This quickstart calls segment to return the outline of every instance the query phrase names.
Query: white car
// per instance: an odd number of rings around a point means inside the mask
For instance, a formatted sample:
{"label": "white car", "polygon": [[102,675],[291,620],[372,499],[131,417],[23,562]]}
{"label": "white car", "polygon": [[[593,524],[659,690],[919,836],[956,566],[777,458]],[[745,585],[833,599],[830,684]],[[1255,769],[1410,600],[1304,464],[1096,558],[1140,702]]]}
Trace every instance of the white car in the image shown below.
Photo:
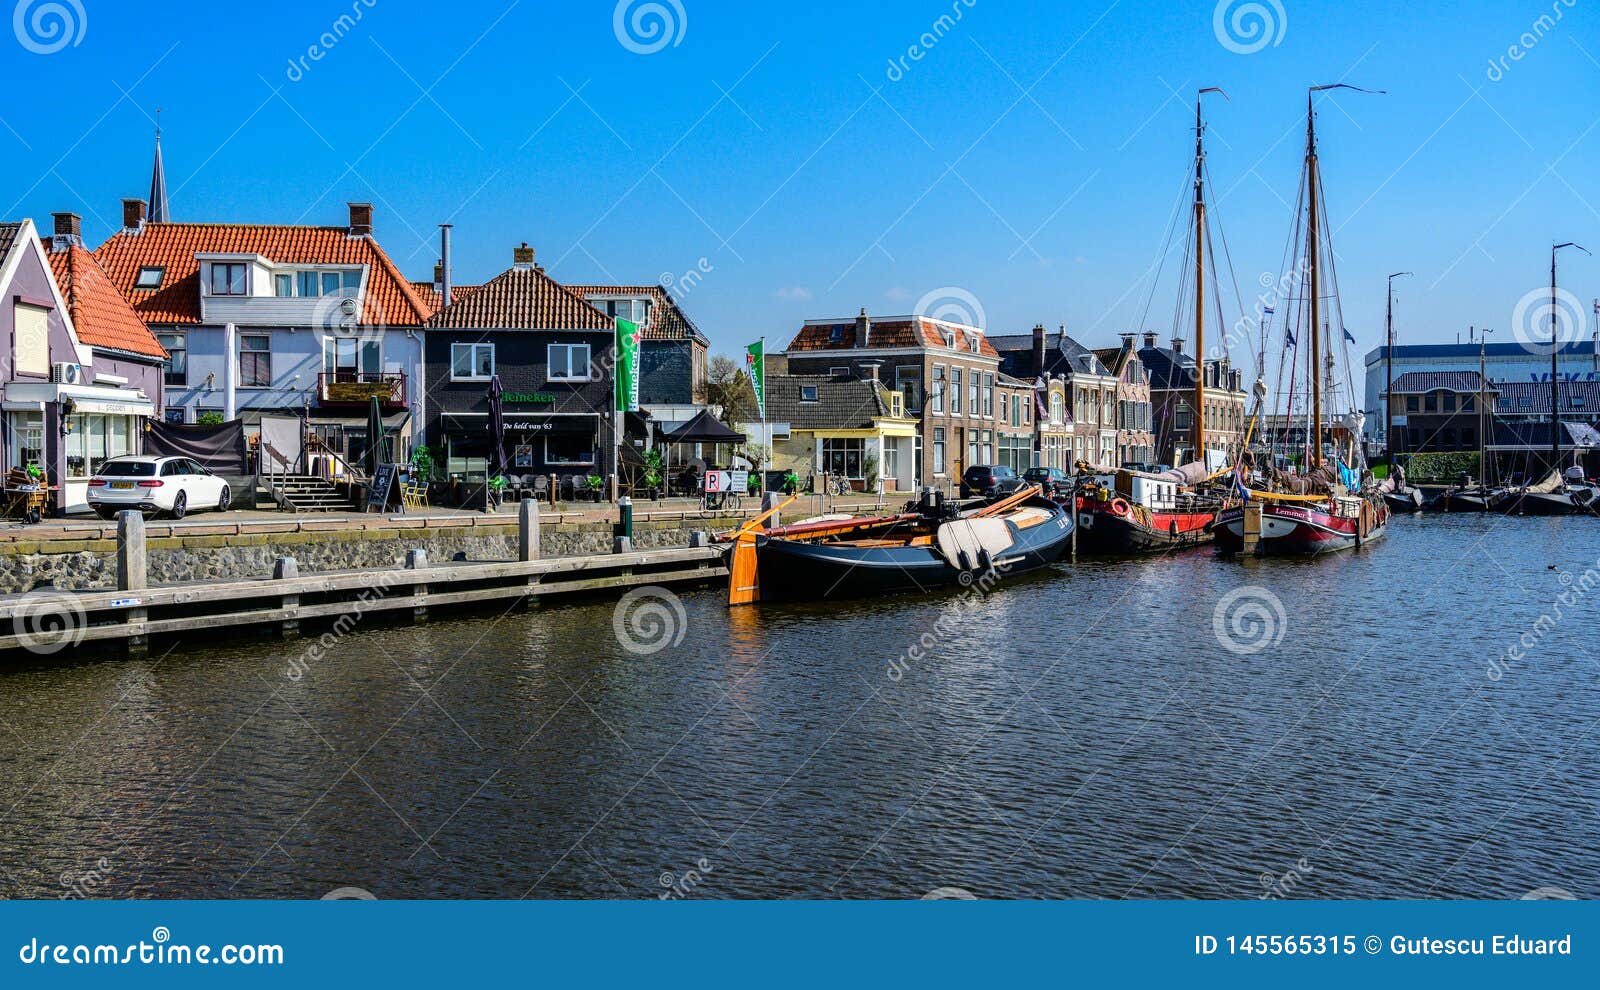
{"label": "white car", "polygon": [[167,513],[179,520],[191,509],[214,508],[223,512],[231,503],[231,490],[223,480],[189,458],[172,456],[121,456],[103,462],[88,483],[87,500],[91,508],[103,518],[112,519],[120,510],[133,509],[148,513]]}

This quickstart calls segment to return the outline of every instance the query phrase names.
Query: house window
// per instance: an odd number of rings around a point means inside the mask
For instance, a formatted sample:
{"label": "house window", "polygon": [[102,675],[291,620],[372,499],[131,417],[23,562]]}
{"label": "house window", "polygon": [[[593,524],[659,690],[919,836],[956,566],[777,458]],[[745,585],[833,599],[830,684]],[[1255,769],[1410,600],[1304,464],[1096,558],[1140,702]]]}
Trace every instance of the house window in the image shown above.
{"label": "house window", "polygon": [[545,460],[548,465],[592,465],[596,463],[595,442],[592,436],[577,434],[547,436],[545,440]]}
{"label": "house window", "polygon": [[1052,423],[1061,424],[1064,420],[1064,396],[1058,392],[1050,393],[1049,402],[1050,409],[1049,414]]}
{"label": "house window", "polygon": [[1424,412],[1434,412],[1438,410],[1438,397],[1437,393],[1428,393],[1424,399]]}
{"label": "house window", "polygon": [[166,332],[158,334],[158,340],[169,356],[164,366],[164,384],[168,386],[187,386],[187,359],[186,334],[179,332]]}
{"label": "house window", "polygon": [[575,382],[582,382],[591,380],[589,365],[590,349],[589,344],[552,344],[547,347],[548,381]]}
{"label": "house window", "polygon": [[1461,403],[1461,409],[1464,411],[1474,411],[1475,407],[1475,397],[1468,395],[1462,398]]}
{"label": "house window", "polygon": [[8,467],[14,469],[25,469],[30,463],[43,467],[43,415],[38,412],[14,412],[7,414],[9,438],[8,449],[9,458]]}
{"label": "house window", "polygon": [[968,466],[984,463],[979,460],[979,430],[968,430],[967,445],[966,462]]}
{"label": "house window", "polygon": [[829,332],[829,343],[842,343],[844,338],[844,326],[832,326]]}
{"label": "house window", "polygon": [[943,475],[946,470],[946,429],[942,427],[935,427],[933,433],[933,471],[935,475]]}
{"label": "house window", "polygon": [[981,389],[980,374],[975,370],[968,370],[968,414],[973,416],[986,415],[992,415],[992,410],[986,410],[980,403],[980,393]]}
{"label": "house window", "polygon": [[1419,396],[1412,395],[1405,398],[1405,407],[1407,412],[1419,412]]}
{"label": "house window", "polygon": [[993,435],[992,431],[983,430],[980,436],[981,458],[981,463],[986,464],[995,464],[994,458]]}
{"label": "house window", "polygon": [[836,378],[843,377],[847,377],[851,374],[849,367],[843,367],[835,366],[829,368],[829,375]]}
{"label": "house window", "polygon": [[140,267],[134,286],[137,289],[156,289],[161,285],[165,271],[164,267],[152,266]]}
{"label": "house window", "polygon": [[814,385],[802,385],[800,388],[800,400],[803,402],[818,402],[818,388]]}
{"label": "house window", "polygon": [[931,411],[935,413],[943,413],[945,409],[946,383],[946,368],[941,365],[934,365],[932,371],[932,378],[929,398]]}
{"label": "house window", "polygon": [[246,265],[242,263],[211,263],[210,295],[244,295],[246,291]]}
{"label": "house window", "polygon": [[962,411],[963,372],[961,368],[951,367],[950,372],[950,413],[959,415]]}
{"label": "house window", "polygon": [[274,294],[279,297],[292,297],[294,294],[294,279],[292,275],[279,273],[273,276],[274,282]]}
{"label": "house window", "polygon": [[984,373],[982,380],[982,390],[983,416],[993,418],[995,413],[994,404],[994,388],[995,376],[991,373]]}
{"label": "house window", "polygon": [[325,338],[324,349],[324,371],[346,381],[357,381],[359,374],[375,375],[381,371],[380,345],[378,340],[349,337],[330,337]]}
{"label": "house window", "polygon": [[1443,411],[1448,412],[1454,412],[1456,408],[1456,396],[1452,393],[1443,395]]}
{"label": "house window", "polygon": [[452,359],[452,379],[459,381],[487,381],[493,376],[495,365],[493,343],[453,343],[451,351]]}
{"label": "house window", "polygon": [[261,335],[248,334],[240,336],[239,365],[239,384],[243,387],[266,387],[271,385],[272,378],[271,369],[270,335]]}
{"label": "house window", "polygon": [[902,366],[895,369],[895,377],[896,389],[903,397],[903,404],[905,409],[914,411],[920,409],[919,392],[921,369],[915,366]]}
{"label": "house window", "polygon": [[132,423],[133,417],[123,415],[77,414],[69,418],[69,432],[66,438],[67,474],[69,478],[86,478],[92,476],[108,458],[126,455],[131,452]]}
{"label": "house window", "polygon": [[824,471],[853,480],[864,480],[865,440],[861,438],[823,438],[822,443],[822,465]]}

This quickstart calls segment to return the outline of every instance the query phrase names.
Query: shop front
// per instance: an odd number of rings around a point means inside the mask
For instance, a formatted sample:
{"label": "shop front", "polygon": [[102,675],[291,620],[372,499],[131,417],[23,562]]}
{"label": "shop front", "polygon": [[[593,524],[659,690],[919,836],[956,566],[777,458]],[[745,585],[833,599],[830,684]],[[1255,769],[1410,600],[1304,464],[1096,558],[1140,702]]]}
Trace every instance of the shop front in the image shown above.
{"label": "shop front", "polygon": [[6,470],[27,470],[31,465],[43,470],[57,490],[54,503],[57,512],[88,511],[86,496],[89,478],[110,458],[140,452],[142,419],[156,414],[154,402],[141,391],[110,386],[72,385],[52,383],[12,382],[6,385],[3,404],[5,461]]}
{"label": "shop front", "polygon": [[[508,475],[607,476],[611,473],[609,439],[605,421],[599,413],[528,413],[507,409],[504,414],[505,470]],[[494,469],[488,413],[446,413],[443,417],[443,466],[448,480],[482,484]]]}

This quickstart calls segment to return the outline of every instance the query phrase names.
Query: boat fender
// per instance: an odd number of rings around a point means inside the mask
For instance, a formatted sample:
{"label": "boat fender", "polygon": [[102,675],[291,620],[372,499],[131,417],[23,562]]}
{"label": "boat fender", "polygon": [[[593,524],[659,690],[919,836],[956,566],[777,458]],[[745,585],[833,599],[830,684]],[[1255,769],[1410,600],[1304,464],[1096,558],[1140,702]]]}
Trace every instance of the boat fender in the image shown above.
{"label": "boat fender", "polygon": [[958,570],[965,572],[971,572],[973,569],[970,558],[965,550],[960,550],[957,555]]}
{"label": "boat fender", "polygon": [[993,561],[988,549],[980,549],[978,553],[979,570],[986,573],[993,570]]}
{"label": "boat fender", "polygon": [[1111,501],[1110,507],[1112,512],[1117,515],[1122,516],[1127,515],[1130,510],[1130,506],[1127,501],[1119,497]]}

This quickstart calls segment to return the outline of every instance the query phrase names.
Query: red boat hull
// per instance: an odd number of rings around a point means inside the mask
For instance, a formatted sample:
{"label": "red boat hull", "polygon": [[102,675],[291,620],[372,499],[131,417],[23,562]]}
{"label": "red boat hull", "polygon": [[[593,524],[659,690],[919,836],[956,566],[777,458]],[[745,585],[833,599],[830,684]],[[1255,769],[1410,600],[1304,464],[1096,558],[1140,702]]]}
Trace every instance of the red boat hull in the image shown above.
{"label": "red boat hull", "polygon": [[1078,497],[1078,552],[1088,554],[1139,554],[1207,543],[1214,539],[1210,528],[1216,517],[1216,512],[1143,512],[1121,499],[1102,501],[1089,497]]}
{"label": "red boat hull", "polygon": [[[1288,504],[1271,502],[1263,503],[1261,534],[1254,553],[1266,556],[1306,556],[1354,548],[1382,536],[1390,515],[1389,510],[1380,501],[1367,503],[1367,520],[1332,514],[1325,503]],[[1219,549],[1226,553],[1238,553],[1244,550],[1244,507],[1227,509],[1219,514],[1212,528]]]}

